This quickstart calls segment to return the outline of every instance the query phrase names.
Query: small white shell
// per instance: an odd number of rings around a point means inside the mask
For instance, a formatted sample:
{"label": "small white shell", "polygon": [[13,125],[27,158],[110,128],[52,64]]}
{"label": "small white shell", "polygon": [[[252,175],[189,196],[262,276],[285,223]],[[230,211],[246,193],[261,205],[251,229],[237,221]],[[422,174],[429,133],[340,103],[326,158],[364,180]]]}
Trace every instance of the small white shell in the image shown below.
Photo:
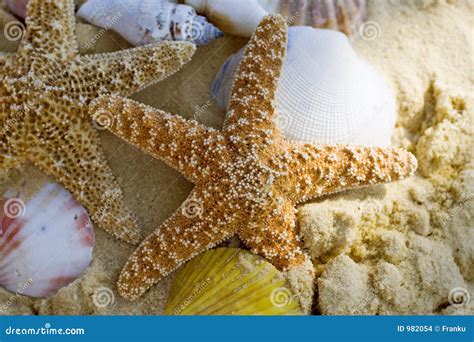
{"label": "small white shell", "polygon": [[78,15],[94,25],[107,29],[111,29],[117,32],[133,45],[143,45],[168,40],[189,41],[199,45],[205,45],[213,40],[223,36],[222,32],[207,21],[205,17],[197,15],[196,11],[190,6],[171,3],[163,0],[148,1],[126,0],[89,0],[78,10]]}
{"label": "small white shell", "polygon": [[[396,114],[395,98],[389,88],[370,65],[356,55],[345,35],[336,31],[317,29],[309,27],[290,27],[288,35],[288,48],[277,90],[276,103],[278,114],[277,123],[288,140],[310,141],[324,143],[338,143],[373,146],[385,146],[389,145],[395,122]],[[226,109],[229,102],[232,81],[243,50],[230,57],[221,68],[212,86],[211,93],[220,107]]]}
{"label": "small white shell", "polygon": [[33,297],[46,297],[53,294],[79,277],[85,270],[91,262],[94,243],[94,236],[91,222],[85,209],[73,198],[69,192],[56,183],[45,182],[36,189],[37,184],[25,180],[21,186],[10,187],[0,200],[0,285],[13,292]]}

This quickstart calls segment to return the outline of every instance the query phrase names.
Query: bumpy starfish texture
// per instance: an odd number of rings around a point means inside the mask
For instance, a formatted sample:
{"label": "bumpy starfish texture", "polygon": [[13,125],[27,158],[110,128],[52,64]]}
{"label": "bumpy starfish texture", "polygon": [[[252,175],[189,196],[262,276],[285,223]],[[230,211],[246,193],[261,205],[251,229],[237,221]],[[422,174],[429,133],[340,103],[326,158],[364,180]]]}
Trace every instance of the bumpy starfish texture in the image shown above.
{"label": "bumpy starfish texture", "polygon": [[275,109],[273,103],[286,48],[286,24],[281,16],[268,16],[260,24],[246,49],[234,81],[228,117],[221,132],[127,99],[114,96],[100,98],[92,103],[91,110],[96,117],[109,113],[114,114],[114,125],[110,127],[112,132],[179,171],[196,186],[180,208],[140,245],[128,261],[119,279],[119,292],[125,298],[136,299],[154,284],[186,261],[235,234],[254,252],[266,258],[282,271],[301,265],[307,258],[300,246],[296,230],[295,205],[303,201],[334,192],[397,180],[414,173],[417,163],[413,155],[403,150],[376,148],[314,145],[286,141],[275,125]]}
{"label": "bumpy starfish texture", "polygon": [[[75,34],[74,0],[31,0],[28,9],[27,28],[17,54],[0,56],[0,115],[2,126],[0,133],[0,170],[5,171],[29,162],[37,166],[63,184],[87,209],[95,222],[111,234],[128,242],[137,243],[140,239],[135,219],[124,204],[122,192],[107,164],[100,145],[100,140],[87,110],[91,100],[101,95],[110,94],[130,95],[151,84],[165,78],[176,71],[189,60],[194,52],[194,46],[187,43],[170,42],[107,54],[84,56],[79,55]],[[110,117],[103,117],[101,122],[106,125]]]}

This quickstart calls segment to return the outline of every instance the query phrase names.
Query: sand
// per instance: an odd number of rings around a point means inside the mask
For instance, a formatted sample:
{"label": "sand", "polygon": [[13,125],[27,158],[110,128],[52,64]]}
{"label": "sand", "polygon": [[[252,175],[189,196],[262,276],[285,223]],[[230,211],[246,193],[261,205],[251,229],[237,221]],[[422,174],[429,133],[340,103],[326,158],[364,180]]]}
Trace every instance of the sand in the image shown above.
{"label": "sand", "polygon": [[[462,287],[474,295],[474,169],[472,152],[474,146],[473,75],[473,2],[468,0],[449,1],[441,0],[421,1],[391,0],[369,2],[369,19],[376,29],[375,38],[371,36],[354,40],[354,48],[379,71],[397,96],[398,110],[397,126],[392,139],[392,145],[405,147],[414,153],[419,161],[419,170],[415,176],[397,183],[329,196],[299,207],[299,228],[316,273],[313,292],[311,282],[293,273],[288,275],[306,304],[313,302],[313,314],[474,314],[474,306],[455,307],[449,303],[449,293],[453,288]],[[95,229],[96,243],[93,262],[84,275],[52,297],[44,299],[32,299],[0,289],[0,310],[6,314],[162,314],[173,275],[154,287],[139,301],[131,303],[120,298],[116,293],[115,284],[121,269],[134,247],[117,241],[100,229]],[[128,204],[139,216],[144,236],[151,232],[179,206],[191,189],[191,185],[176,172],[133,148],[106,132],[101,132],[102,143],[110,164],[123,186]],[[134,99],[188,118],[194,117],[203,124],[219,129],[225,115],[212,101],[209,95],[210,85],[220,66],[229,55],[239,50],[246,43],[244,39],[227,37],[200,48],[192,61],[174,76],[137,94]],[[112,51],[128,47],[127,43],[116,34],[79,22],[77,29],[82,53]],[[107,306],[98,305],[93,295],[102,293],[103,287],[112,290],[113,299]],[[0,36],[0,51],[14,51],[17,46]],[[22,171],[34,177],[45,177],[29,166]],[[10,18],[4,13],[0,17],[0,31]]]}

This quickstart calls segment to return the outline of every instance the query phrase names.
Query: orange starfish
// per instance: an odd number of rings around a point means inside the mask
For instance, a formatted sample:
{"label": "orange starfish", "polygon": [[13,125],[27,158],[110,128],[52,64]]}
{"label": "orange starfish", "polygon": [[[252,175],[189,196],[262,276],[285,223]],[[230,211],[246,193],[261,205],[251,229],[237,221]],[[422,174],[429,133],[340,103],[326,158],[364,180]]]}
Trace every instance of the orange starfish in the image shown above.
{"label": "orange starfish", "polygon": [[91,109],[96,117],[111,112],[115,117],[112,132],[155,157],[163,160],[195,184],[195,188],[181,207],[141,244],[130,258],[119,279],[119,292],[124,298],[135,299],[181,264],[235,234],[254,252],[266,258],[282,271],[301,265],[307,258],[300,247],[296,231],[295,204],[334,192],[397,180],[414,173],[417,163],[413,155],[403,150],[359,147],[321,146],[286,141],[275,124],[276,113],[273,102],[286,49],[286,24],[281,16],[267,16],[260,24],[247,46],[234,81],[228,117],[221,132],[126,99],[114,96],[101,98],[93,102]]}
{"label": "orange starfish", "polygon": [[[106,162],[100,146],[100,140],[87,111],[90,101],[98,96],[112,93],[124,95],[130,95],[155,82],[165,78],[176,71],[191,58],[195,48],[190,44],[170,42],[107,54],[79,56],[75,33],[74,0],[31,0],[28,7],[27,28],[17,53],[0,58],[0,117],[2,125],[0,132],[0,170],[4,171],[31,162],[63,184],[88,210],[94,221],[116,237],[134,243],[140,241],[135,219],[124,205],[122,192]],[[101,121],[106,124],[110,118],[104,117]]]}

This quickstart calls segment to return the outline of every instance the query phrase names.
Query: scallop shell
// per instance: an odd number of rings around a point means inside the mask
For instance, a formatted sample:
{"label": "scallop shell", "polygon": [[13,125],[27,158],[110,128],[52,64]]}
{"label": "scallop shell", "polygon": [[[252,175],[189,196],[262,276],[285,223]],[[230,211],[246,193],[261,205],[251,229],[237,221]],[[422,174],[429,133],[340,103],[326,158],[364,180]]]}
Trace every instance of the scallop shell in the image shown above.
{"label": "scallop shell", "polygon": [[9,186],[0,201],[1,206],[0,217],[0,285],[13,292],[33,297],[46,297],[53,294],[79,277],[85,270],[91,262],[94,243],[94,236],[91,221],[85,209],[62,187],[55,183],[45,182],[38,184],[29,180],[22,181],[20,185]]}
{"label": "scallop shell", "polygon": [[23,19],[26,17],[27,11],[27,5],[29,1],[30,0],[5,0],[5,3],[11,12],[17,16]]}
{"label": "scallop shell", "polygon": [[286,17],[288,24],[293,26],[302,25],[312,26],[316,28],[322,28],[338,30],[350,36],[355,34],[367,18],[366,0],[185,0],[185,3],[194,7],[198,13],[205,15],[224,32],[243,37],[250,37],[263,17],[269,13],[279,13]]}
{"label": "scallop shell", "polygon": [[111,29],[117,32],[133,45],[142,45],[167,40],[189,41],[199,45],[205,45],[218,38],[222,37],[223,33],[213,25],[209,23],[205,17],[197,15],[196,11],[190,6],[172,3],[163,0],[149,1],[123,0],[89,0],[78,10],[78,15],[94,25],[107,29]]}
{"label": "scallop shell", "polygon": [[[345,35],[336,31],[316,29],[309,27],[290,27],[288,35],[288,47],[277,91],[275,104],[278,112],[277,123],[288,140],[309,141],[330,144],[337,143],[373,146],[388,146],[394,129],[396,114],[395,99],[390,89],[370,65],[357,56]],[[226,109],[229,102],[232,81],[243,51],[243,50],[226,60],[218,73],[211,89],[212,95],[221,109]]]}
{"label": "scallop shell", "polygon": [[185,265],[178,273],[171,288],[170,295],[164,313],[178,315],[303,315],[298,299],[294,296],[282,274],[273,266],[260,257],[246,251],[235,248],[218,248],[201,254]]}

